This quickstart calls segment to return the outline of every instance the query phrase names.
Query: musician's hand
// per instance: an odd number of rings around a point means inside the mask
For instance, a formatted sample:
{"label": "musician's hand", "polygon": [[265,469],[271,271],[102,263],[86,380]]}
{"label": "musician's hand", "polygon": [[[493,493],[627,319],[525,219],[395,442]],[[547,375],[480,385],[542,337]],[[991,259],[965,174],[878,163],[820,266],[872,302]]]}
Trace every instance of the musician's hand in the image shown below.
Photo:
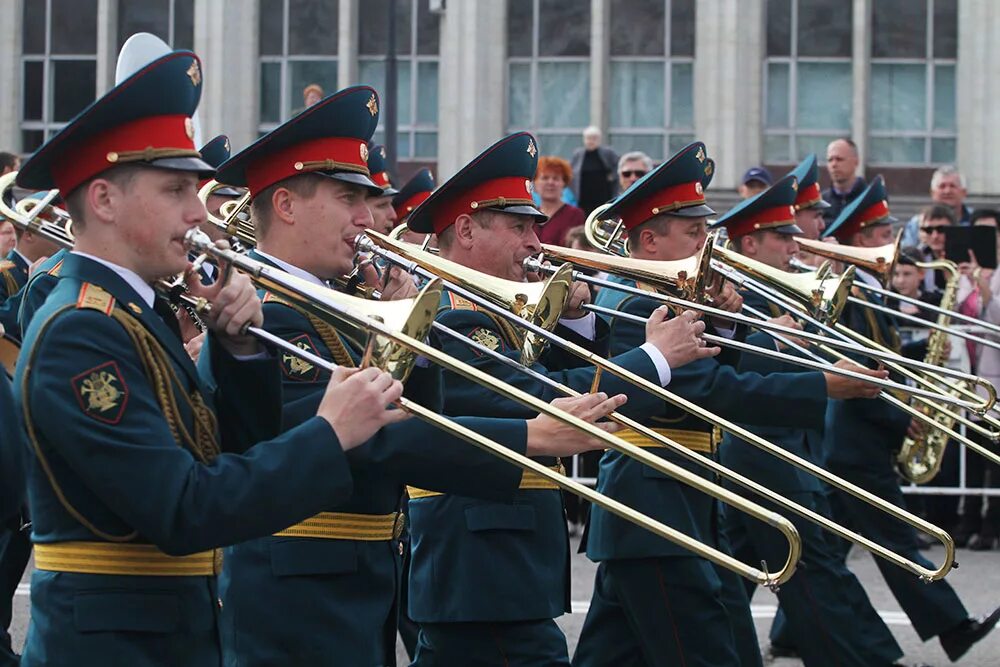
{"label": "musician's hand", "polygon": [[[712,306],[718,309],[733,313],[737,313],[741,311],[743,304],[743,299],[733,286],[729,281],[722,281],[713,289],[709,290],[709,295],[712,301]],[[722,324],[722,328],[731,327],[731,323],[723,319]]]}
{"label": "musician's hand", "polygon": [[[209,285],[202,284],[198,275],[191,265],[185,273],[185,280],[189,293],[193,296],[203,298],[210,304],[210,310],[203,317],[206,327],[215,333],[219,341],[230,354],[245,356],[256,354],[262,349],[254,337],[241,333],[249,326],[261,326],[263,322],[262,305],[249,278],[242,273],[223,270],[222,274],[223,278]],[[220,241],[216,243],[221,247],[228,247],[228,242]]]}
{"label": "musician's hand", "polygon": [[919,439],[926,433],[927,425],[916,418],[912,418],[907,429],[906,437],[913,439]]}
{"label": "musician's hand", "polygon": [[188,340],[184,345],[185,351],[196,365],[200,357],[200,353],[203,347],[206,335],[205,333],[201,333]]}
{"label": "musician's hand", "polygon": [[587,315],[589,311],[585,310],[584,306],[590,303],[591,295],[589,288],[587,284],[576,280],[571,286],[570,293],[563,311],[561,317],[565,319],[578,319]]}
{"label": "musician's hand", "polygon": [[[770,323],[798,330],[804,329],[799,321],[787,313],[785,313],[780,316],[771,318],[767,320]],[[783,334],[779,334],[784,336],[793,342],[801,346],[805,346],[807,342],[797,337]],[[783,350],[789,347],[780,341],[775,340],[777,349]]]}
{"label": "musician's hand", "polygon": [[678,368],[692,361],[717,355],[721,351],[719,347],[708,347],[702,336],[706,327],[694,311],[685,311],[675,317],[668,319],[669,309],[665,306],[660,306],[650,316],[646,325],[646,341],[654,345],[663,355],[671,369]]}
{"label": "musician's hand", "polygon": [[[879,386],[865,381],[831,373],[825,373],[828,397],[834,399],[871,398],[877,397],[881,390]],[[865,368],[849,360],[841,360],[836,363],[835,367],[844,369],[875,378],[888,379],[888,370],[873,370]]]}
{"label": "musician's hand", "polygon": [[385,275],[380,275],[374,266],[369,262],[361,265],[361,271],[365,284],[378,290],[381,294],[381,300],[385,301],[412,298],[417,295],[418,290],[410,275],[397,266],[390,266]]}
{"label": "musician's hand", "polygon": [[945,338],[942,347],[943,354],[945,359],[949,359],[951,357],[952,349],[952,345],[950,336]]}
{"label": "musician's hand", "polygon": [[333,372],[316,414],[328,422],[336,434],[342,448],[346,451],[358,446],[376,434],[383,426],[406,419],[409,415],[401,409],[394,409],[391,405],[402,396],[403,384],[377,368],[355,369],[338,367]]}
{"label": "musician's hand", "polygon": [[202,331],[192,318],[187,309],[181,307],[177,309],[176,313],[181,335],[181,340],[184,342],[185,346],[196,338],[202,335]]}
{"label": "musician's hand", "polygon": [[[576,428],[544,414],[527,421],[527,446],[526,455],[531,456],[569,456],[591,450],[599,449],[604,446],[601,441],[583,434]],[[600,419],[610,414],[626,402],[626,396],[622,394],[610,397],[601,392],[575,397],[559,398],[552,401],[552,405],[590,423],[594,423],[604,431],[614,432],[620,429],[619,425],[610,422],[596,423]]]}

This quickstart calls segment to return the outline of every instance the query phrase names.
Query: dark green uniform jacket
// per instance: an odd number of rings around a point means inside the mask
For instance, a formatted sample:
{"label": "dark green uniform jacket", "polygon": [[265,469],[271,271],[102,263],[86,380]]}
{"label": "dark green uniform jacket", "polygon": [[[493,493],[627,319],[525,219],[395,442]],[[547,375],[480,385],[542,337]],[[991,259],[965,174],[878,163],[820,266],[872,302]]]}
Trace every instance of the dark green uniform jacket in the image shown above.
{"label": "dark green uniform jacket", "polygon": [[0,323],[8,336],[20,340],[20,328],[17,323],[17,313],[20,300],[19,294],[28,279],[29,266],[20,254],[12,249],[4,260],[0,260],[0,303]]}
{"label": "dark green uniform jacket", "polygon": [[[37,561],[45,549],[80,540],[113,552],[112,543],[151,544],[171,556],[187,555],[277,531],[345,498],[352,488],[346,458],[330,425],[320,417],[308,420],[298,430],[279,437],[281,389],[277,359],[236,361],[210,336],[217,392],[208,395],[178,336],[115,271],[93,260],[70,254],[63,261],[60,280],[28,328],[14,386],[32,448],[28,485]],[[80,564],[35,570],[32,580],[32,617],[22,665],[176,665],[216,667],[219,663],[216,580],[212,575],[148,576],[141,566],[132,575],[67,572]]]}
{"label": "dark green uniform jacket", "polygon": [[[274,665],[382,665],[394,663],[401,554],[398,539],[373,540],[320,538],[274,535],[233,546],[226,551],[226,567],[220,578],[224,664],[229,666]],[[405,483],[435,490],[456,492],[504,502],[513,496],[521,477],[521,470],[416,418],[385,427],[370,442],[348,454],[355,490],[347,501],[326,503],[323,512],[359,515],[388,515],[397,511]],[[266,330],[326,359],[354,366],[359,362],[365,341],[357,331],[348,336],[289,304],[262,292]],[[284,391],[283,428],[292,428],[315,414],[329,378],[328,373],[279,350]],[[457,418],[462,424],[523,454],[526,446],[525,421],[476,418]],[[407,396],[440,412],[441,382],[438,367],[416,368],[406,384]],[[253,259],[274,264],[266,258],[251,251]]]}

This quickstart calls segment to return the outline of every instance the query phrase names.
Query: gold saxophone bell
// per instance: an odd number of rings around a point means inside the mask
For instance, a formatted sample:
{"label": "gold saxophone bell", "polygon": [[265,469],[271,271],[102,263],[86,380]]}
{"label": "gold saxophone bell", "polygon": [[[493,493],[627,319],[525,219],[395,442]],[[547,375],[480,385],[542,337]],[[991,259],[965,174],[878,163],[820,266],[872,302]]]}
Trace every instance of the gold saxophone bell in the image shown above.
{"label": "gold saxophone bell", "polygon": [[[421,264],[434,265],[436,274],[463,287],[486,295],[494,303],[502,304],[514,314],[548,331],[555,328],[570,293],[572,267],[567,264],[543,282],[529,283],[511,281],[486,275],[422,249],[412,244],[396,241],[383,234],[370,230],[364,235],[378,246]],[[525,366],[535,362],[547,345],[546,340],[530,332],[526,334],[512,330],[517,339],[522,341],[521,361]]]}

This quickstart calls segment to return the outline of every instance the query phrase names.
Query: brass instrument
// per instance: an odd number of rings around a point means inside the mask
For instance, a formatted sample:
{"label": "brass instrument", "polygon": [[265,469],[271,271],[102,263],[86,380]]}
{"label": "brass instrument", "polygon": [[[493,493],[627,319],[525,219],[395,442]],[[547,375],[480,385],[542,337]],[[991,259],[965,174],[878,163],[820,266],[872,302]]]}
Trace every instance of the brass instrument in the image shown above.
{"label": "brass instrument", "polygon": [[890,285],[895,265],[899,252],[902,234],[898,233],[893,243],[871,248],[862,248],[797,237],[795,239],[801,249],[824,258],[861,267],[876,277],[883,286]]}
{"label": "brass instrument", "polygon": [[[916,438],[906,437],[897,458],[897,467],[901,475],[910,481],[917,484],[929,482],[940,470],[948,438],[939,428],[927,431]],[[945,260],[933,263],[939,268],[948,272],[949,276],[943,292],[940,307],[946,310],[953,310],[956,302],[960,275],[955,263]],[[929,333],[927,351],[924,361],[939,366],[947,362],[947,334],[940,330],[936,330]],[[954,426],[955,420],[948,411],[938,411],[934,413],[933,418],[949,428]],[[947,326],[951,320],[946,314],[940,314],[937,321],[939,325]]]}
{"label": "brass instrument", "polygon": [[436,315],[443,281],[433,280],[424,287],[409,315],[402,318],[410,327],[407,333],[386,323],[380,313],[385,303],[374,303],[341,294],[295,277],[232,250],[217,248],[203,232],[192,230],[185,236],[188,247],[247,273],[257,286],[274,293],[325,320],[368,330],[372,335],[368,345],[383,349],[365,353],[374,361],[420,355],[448,370],[491,389],[511,400],[577,428],[608,446],[639,458],[652,467],[749,514],[782,532],[789,544],[789,557],[780,571],[773,573],[744,564],[725,553],[698,541],[617,501],[565,477],[530,459],[453,423],[448,419],[408,401],[401,401],[402,407],[416,416],[513,464],[542,476],[567,491],[581,497],[714,563],[762,585],[773,587],[786,581],[792,574],[800,552],[801,544],[795,527],[785,518],[617,437],[510,385],[501,382],[408,334],[427,330]]}
{"label": "brass instrument", "polygon": [[199,198],[205,206],[208,218],[208,222],[214,225],[244,245],[251,247],[256,246],[255,230],[251,221],[249,208],[251,199],[249,191],[235,199],[231,199],[223,203],[219,210],[219,216],[214,215],[208,208],[208,198],[217,190],[228,186],[213,179],[204,185],[198,193]]}
{"label": "brass instrument", "polygon": [[[451,263],[444,285],[447,289],[477,304],[481,309],[545,338],[600,370],[608,372],[730,433],[792,465],[796,466],[930,535],[945,546],[945,562],[935,570],[927,568],[849,531],[820,522],[823,526],[928,581],[943,578],[953,565],[954,543],[946,532],[901,508],[890,503],[765,440],[759,436],[581,347],[541,329],[532,323],[518,318],[505,305],[493,302],[481,285],[495,279],[468,268]],[[374,253],[414,274],[427,279],[439,278],[445,271],[440,268],[442,258],[421,250],[412,244],[398,243],[382,235],[372,232],[358,240],[359,250]],[[635,458],[632,453],[622,452]]]}

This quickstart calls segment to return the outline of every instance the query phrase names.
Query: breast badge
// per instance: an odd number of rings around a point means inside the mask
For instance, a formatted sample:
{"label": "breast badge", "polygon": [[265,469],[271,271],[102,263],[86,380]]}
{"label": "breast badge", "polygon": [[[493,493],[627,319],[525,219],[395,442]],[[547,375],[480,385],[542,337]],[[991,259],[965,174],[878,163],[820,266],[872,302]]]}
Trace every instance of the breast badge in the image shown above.
{"label": "breast badge", "polygon": [[486,328],[477,328],[470,334],[470,338],[475,342],[491,350],[496,351],[502,347],[502,342],[499,336],[494,332]]}
{"label": "breast badge", "polygon": [[[287,352],[282,354],[281,364],[284,375],[291,380],[306,382],[312,382],[318,379],[320,369],[313,364],[308,362],[293,354]],[[317,354],[315,346],[308,335],[303,334],[289,340],[294,345],[306,351]]]}
{"label": "breast badge", "polygon": [[98,421],[110,424],[118,424],[123,414],[130,393],[116,363],[109,361],[73,377],[72,384],[79,404],[84,413]]}

